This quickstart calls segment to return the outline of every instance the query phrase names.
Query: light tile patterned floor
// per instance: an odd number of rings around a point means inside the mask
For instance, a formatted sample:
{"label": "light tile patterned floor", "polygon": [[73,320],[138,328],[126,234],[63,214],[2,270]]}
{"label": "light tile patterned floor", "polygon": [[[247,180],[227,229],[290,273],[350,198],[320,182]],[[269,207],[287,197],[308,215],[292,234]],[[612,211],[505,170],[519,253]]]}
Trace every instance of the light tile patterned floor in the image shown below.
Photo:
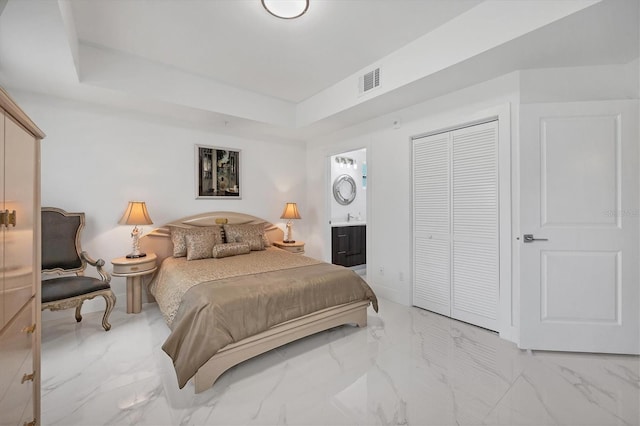
{"label": "light tile patterned floor", "polygon": [[480,424],[523,425],[638,425],[640,421],[640,361],[638,357],[540,352],[528,354],[491,332],[419,309],[381,300],[379,315],[370,310],[366,329],[344,326],[303,339],[246,362],[225,373],[212,389],[195,396],[192,383],[179,391],[170,359],[159,348],[169,332],[155,304],[145,304],[140,315],[128,315],[118,308],[111,316],[112,331],[103,332],[99,313],[86,314],[81,324],[76,324],[71,311],[68,318],[43,323],[42,354],[42,425],[248,425],[380,425],[397,424],[420,425],[475,425]]}

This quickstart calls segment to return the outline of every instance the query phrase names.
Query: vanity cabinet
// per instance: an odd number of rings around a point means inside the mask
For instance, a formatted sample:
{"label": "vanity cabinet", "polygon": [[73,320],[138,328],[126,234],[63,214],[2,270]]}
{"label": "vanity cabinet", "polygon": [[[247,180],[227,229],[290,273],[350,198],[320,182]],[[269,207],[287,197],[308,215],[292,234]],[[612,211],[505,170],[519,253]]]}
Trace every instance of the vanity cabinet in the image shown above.
{"label": "vanity cabinet", "polygon": [[366,264],[366,225],[357,225],[355,226],[338,226],[332,228],[332,263],[348,267]]}
{"label": "vanity cabinet", "polygon": [[40,420],[40,297],[40,141],[45,136],[0,87],[0,191],[2,198],[0,209],[0,424],[5,425],[38,425]]}

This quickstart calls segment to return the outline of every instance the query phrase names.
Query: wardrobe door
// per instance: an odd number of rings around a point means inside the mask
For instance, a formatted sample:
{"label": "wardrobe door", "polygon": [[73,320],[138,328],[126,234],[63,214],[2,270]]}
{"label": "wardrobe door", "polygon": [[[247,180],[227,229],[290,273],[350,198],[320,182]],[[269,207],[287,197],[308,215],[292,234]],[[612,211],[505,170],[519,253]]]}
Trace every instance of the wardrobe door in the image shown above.
{"label": "wardrobe door", "polygon": [[452,211],[452,255],[451,317],[497,331],[499,291],[499,282],[498,151],[498,122],[494,121],[453,131],[451,135],[452,143],[451,199]]}
{"label": "wardrobe door", "polygon": [[[4,264],[5,250],[5,246],[4,242],[5,236],[5,231],[6,227],[0,224],[0,331],[2,331],[6,324],[11,319],[11,315],[5,315],[5,291],[6,293],[4,275],[5,268]],[[4,155],[5,115],[4,110],[0,109],[0,169],[4,166]],[[4,170],[0,170],[0,194],[2,195],[2,201],[0,204],[0,210],[3,212],[5,208],[4,203]]]}
{"label": "wardrobe door", "polygon": [[34,190],[36,183],[36,138],[10,117],[5,120],[5,144],[4,151],[6,160],[4,166],[4,207],[8,212],[10,224],[5,227],[4,279],[5,287],[5,317],[13,317],[36,294],[35,265],[34,257],[35,247],[35,204]]}
{"label": "wardrobe door", "polygon": [[413,305],[449,316],[451,315],[450,267],[451,259],[450,234],[451,230],[450,221],[450,133],[444,133],[413,140],[413,204],[414,268]]}
{"label": "wardrobe door", "polygon": [[0,191],[3,197],[0,206],[0,238],[0,335],[0,423],[16,425],[39,424],[40,412],[40,266],[40,244],[39,221],[40,214],[39,141],[44,135],[0,86]]}

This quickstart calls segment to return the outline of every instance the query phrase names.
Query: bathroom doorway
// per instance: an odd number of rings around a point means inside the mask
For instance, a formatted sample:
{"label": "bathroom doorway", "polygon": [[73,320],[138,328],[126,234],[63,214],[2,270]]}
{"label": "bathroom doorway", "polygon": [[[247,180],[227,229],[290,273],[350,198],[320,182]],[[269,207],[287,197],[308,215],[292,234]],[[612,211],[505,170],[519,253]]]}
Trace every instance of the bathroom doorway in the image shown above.
{"label": "bathroom doorway", "polygon": [[331,249],[331,262],[351,268],[362,274],[366,274],[366,237],[367,215],[367,157],[366,148],[337,154],[330,157],[330,179],[329,183],[330,205]]}

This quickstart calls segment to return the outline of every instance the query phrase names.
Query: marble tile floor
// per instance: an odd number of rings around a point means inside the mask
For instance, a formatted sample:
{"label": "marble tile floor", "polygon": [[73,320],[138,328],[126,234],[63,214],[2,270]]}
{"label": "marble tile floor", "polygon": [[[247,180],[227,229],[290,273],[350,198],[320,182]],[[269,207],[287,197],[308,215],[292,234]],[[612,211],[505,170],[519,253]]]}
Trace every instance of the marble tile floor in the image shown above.
{"label": "marble tile floor", "polygon": [[155,304],[144,304],[142,314],[130,315],[117,308],[111,316],[112,330],[104,333],[100,325],[101,313],[85,314],[82,322],[76,325],[71,309],[67,318],[43,322],[42,336],[42,425],[481,425],[638,425],[640,421],[640,361],[638,357],[522,351],[491,332],[419,309],[380,299],[380,314],[370,310],[367,329],[345,326],[311,336],[247,361],[224,374],[211,390],[195,395],[191,382],[182,390],[178,389],[171,362],[160,347],[169,332]]}

